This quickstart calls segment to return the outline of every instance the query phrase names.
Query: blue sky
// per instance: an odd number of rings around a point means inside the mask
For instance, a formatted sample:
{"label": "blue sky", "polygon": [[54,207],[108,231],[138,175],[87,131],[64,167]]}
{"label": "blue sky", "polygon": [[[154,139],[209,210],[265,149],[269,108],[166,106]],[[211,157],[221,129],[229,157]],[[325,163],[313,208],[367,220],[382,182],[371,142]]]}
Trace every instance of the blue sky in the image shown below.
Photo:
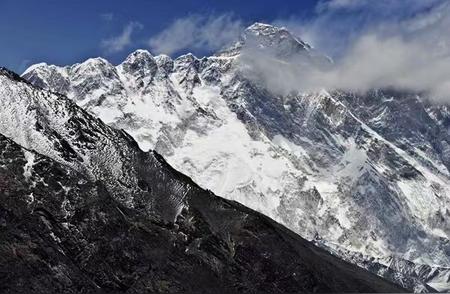
{"label": "blue sky", "polygon": [[[148,48],[148,40],[159,33],[177,19],[193,15],[232,15],[233,19],[240,19],[244,25],[257,21],[269,22],[281,18],[286,18],[294,14],[307,17],[313,13],[317,1],[301,0],[284,1],[238,0],[217,1],[211,0],[165,0],[161,1],[139,0],[128,1],[108,0],[80,0],[76,1],[48,0],[0,0],[0,65],[19,72],[23,71],[27,65],[43,61],[60,65],[76,63],[92,56],[104,56],[113,62],[119,62],[132,50],[138,48]],[[130,23],[134,24],[131,43],[118,50],[111,52],[101,45],[107,40],[119,36]],[[192,50],[199,55],[204,54],[199,50]],[[184,51],[191,51],[187,47]]]}
{"label": "blue sky", "polygon": [[415,37],[417,43],[431,44],[437,42],[446,54],[450,52],[450,39],[446,38],[450,24],[450,0],[261,0],[229,0],[225,1],[211,0],[120,0],[0,0],[0,65],[20,73],[32,64],[40,62],[63,65],[81,62],[90,57],[102,56],[114,63],[120,63],[132,50],[140,48],[148,49],[154,54],[165,53],[175,57],[183,53],[191,52],[200,57],[219,49],[236,38],[243,28],[257,21],[284,26],[319,50],[335,59],[348,56],[364,37],[375,34],[382,41],[395,37],[408,44],[408,38]]}

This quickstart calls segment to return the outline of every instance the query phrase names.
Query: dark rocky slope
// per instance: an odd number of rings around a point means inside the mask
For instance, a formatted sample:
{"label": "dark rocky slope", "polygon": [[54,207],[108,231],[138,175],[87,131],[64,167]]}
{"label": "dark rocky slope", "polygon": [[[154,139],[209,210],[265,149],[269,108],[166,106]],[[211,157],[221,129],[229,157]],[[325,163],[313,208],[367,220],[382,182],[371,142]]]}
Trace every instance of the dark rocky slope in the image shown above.
{"label": "dark rocky slope", "polygon": [[[8,110],[15,114],[16,132],[11,131],[5,116],[0,116],[2,123],[0,139],[0,293],[238,293],[359,292],[402,292],[402,289],[368,272],[340,260],[266,217],[235,202],[225,200],[201,189],[187,177],[174,170],[156,152],[145,153],[123,132],[113,130],[81,110],[64,98],[28,85],[15,75],[0,69],[1,87],[9,90],[1,92],[0,100],[18,103],[2,104],[2,112]],[[27,113],[27,119],[39,118],[40,124],[30,124],[27,140],[21,138],[21,113]],[[70,115],[70,131],[63,133],[64,125],[52,129],[54,116]],[[105,161],[97,158],[101,152],[117,161],[113,163],[124,170],[118,175],[110,170],[111,166],[101,166]],[[46,140],[36,138],[38,133],[53,143],[44,148]],[[27,99],[28,111],[20,108],[22,99]],[[38,115],[32,116],[29,109],[33,109]]]}

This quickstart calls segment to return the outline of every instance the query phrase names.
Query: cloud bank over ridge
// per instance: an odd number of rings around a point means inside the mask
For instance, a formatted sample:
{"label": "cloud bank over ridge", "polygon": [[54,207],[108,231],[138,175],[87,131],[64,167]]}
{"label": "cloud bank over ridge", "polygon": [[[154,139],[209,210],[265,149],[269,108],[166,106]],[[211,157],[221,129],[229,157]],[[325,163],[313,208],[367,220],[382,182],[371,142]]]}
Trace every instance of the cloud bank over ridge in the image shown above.
{"label": "cloud bank over ridge", "polygon": [[[279,25],[284,25],[303,39],[309,40],[320,51],[326,54],[331,51],[334,63],[326,67],[319,67],[306,63],[295,56],[282,61],[268,52],[262,53],[249,47],[241,58],[247,73],[266,83],[268,88],[284,94],[291,91],[311,91],[339,89],[354,91],[365,91],[376,88],[391,88],[429,93],[437,102],[450,102],[450,1],[431,0],[425,6],[424,1],[404,1],[386,0],[376,1],[354,0],[321,1],[317,7],[317,15],[315,19],[305,22],[292,19],[274,21]],[[361,23],[361,27],[355,29],[350,24]],[[393,5],[391,11],[383,11],[389,4]],[[365,15],[366,19],[362,20],[360,15]],[[397,12],[396,18],[391,16]],[[338,52],[332,51],[338,47]]]}

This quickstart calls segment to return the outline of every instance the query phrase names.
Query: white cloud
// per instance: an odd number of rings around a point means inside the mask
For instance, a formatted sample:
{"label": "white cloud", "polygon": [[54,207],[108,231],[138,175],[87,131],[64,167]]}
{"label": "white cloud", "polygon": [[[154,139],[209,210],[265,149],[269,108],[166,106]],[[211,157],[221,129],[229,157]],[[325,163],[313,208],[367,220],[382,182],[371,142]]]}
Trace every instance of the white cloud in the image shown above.
{"label": "white cloud", "polygon": [[21,73],[30,65],[31,61],[30,59],[23,59],[19,65],[16,72]]}
{"label": "white cloud", "polygon": [[143,28],[143,25],[138,22],[129,22],[124,28],[121,34],[115,37],[114,37],[107,39],[101,41],[101,47],[108,53],[115,53],[121,51],[131,44],[132,42],[131,37],[134,31]]}
{"label": "white cloud", "polygon": [[407,29],[404,23],[412,20],[416,21],[420,15],[433,15],[437,14],[436,7],[442,7],[448,4],[449,0],[345,0],[321,0],[316,7],[316,15],[308,20],[300,19],[296,16],[286,19],[280,19],[275,21],[276,24],[285,26],[299,36],[316,48],[332,56],[338,56],[345,52],[349,46],[353,44],[358,38],[369,33],[386,34],[399,33],[399,26],[403,26],[404,33]]}
{"label": "white cloud", "polygon": [[363,5],[368,1],[362,0],[333,0],[329,1],[320,1],[317,6],[316,9],[318,12],[322,12],[327,10],[348,9],[355,9]]}
{"label": "white cloud", "polygon": [[172,54],[184,49],[189,49],[206,51],[217,50],[235,40],[239,35],[242,29],[241,21],[235,19],[229,14],[207,17],[199,15],[193,15],[175,20],[170,26],[149,40],[148,44],[152,52],[159,53]]}
{"label": "white cloud", "polygon": [[[329,90],[338,89],[357,91],[365,91],[370,89],[392,87],[400,89],[429,93],[436,101],[450,103],[450,36],[448,32],[450,25],[450,1],[435,1],[436,5],[400,19],[373,20],[349,38],[352,32],[347,23],[325,17],[319,17],[306,25],[302,23],[297,23],[292,19],[284,22],[289,27],[297,26],[296,29],[311,34],[307,37],[315,40],[327,37],[326,47],[321,47],[322,51],[327,53],[327,49],[334,48],[340,45],[343,39],[349,42],[343,47],[339,55],[335,56],[335,62],[327,67],[318,67],[301,60],[297,57],[282,61],[278,60],[273,56],[250,49],[242,57],[244,72],[252,78],[257,78],[265,83],[268,88],[285,94],[291,91],[312,91],[324,88]],[[352,7],[368,1],[356,0],[332,0],[335,10],[338,5]],[[329,34],[337,28],[342,31],[338,34]],[[400,1],[403,5],[407,11],[407,3]],[[325,28],[326,23],[336,25]],[[267,56],[257,56],[263,53]]]}

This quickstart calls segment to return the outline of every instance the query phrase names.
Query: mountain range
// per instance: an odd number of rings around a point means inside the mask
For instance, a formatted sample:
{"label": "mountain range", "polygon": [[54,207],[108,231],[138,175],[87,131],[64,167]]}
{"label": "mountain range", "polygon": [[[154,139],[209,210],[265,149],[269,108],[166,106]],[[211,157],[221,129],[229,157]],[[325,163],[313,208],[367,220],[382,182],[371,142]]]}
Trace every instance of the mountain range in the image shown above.
{"label": "mountain range", "polygon": [[0,225],[0,293],[209,293],[216,291],[223,293],[287,293],[310,292],[403,292],[401,288],[335,257],[265,216],[230,200],[225,200],[199,187],[188,177],[174,170],[157,152],[142,152],[133,138],[124,131],[111,128],[62,95],[37,88],[3,67],[0,71]]}
{"label": "mountain range", "polygon": [[[120,215],[135,226],[141,216],[168,224],[192,217],[187,207],[199,205],[211,216],[199,221],[220,237],[227,249],[237,240],[235,235],[221,235],[220,230],[243,230],[241,210],[250,211],[232,200],[258,211],[287,227],[312,243],[295,236],[309,248],[314,243],[340,258],[365,268],[406,288],[421,292],[450,289],[450,223],[449,219],[450,162],[449,109],[445,106],[431,104],[425,94],[386,89],[375,89],[366,93],[356,93],[337,89],[305,92],[275,89],[267,80],[281,78],[255,70],[261,63],[288,64],[293,58],[317,66],[331,66],[333,61],[283,28],[257,23],[246,29],[235,43],[211,56],[199,58],[189,54],[173,59],[165,55],[154,56],[144,49],[132,53],[118,66],[102,58],[93,58],[78,64],[67,66],[35,64],[21,75],[29,84],[16,77],[12,78],[17,88],[2,81],[1,97],[11,97],[4,100],[1,134],[26,150],[24,176],[28,176],[36,156],[46,156],[54,164],[83,175],[91,185],[97,185],[96,191],[87,192],[94,200],[90,215],[101,209],[112,209],[104,212],[120,224]],[[218,206],[233,206],[230,219],[219,217]],[[98,201],[107,194],[115,204],[100,209]],[[260,218],[280,230],[279,225],[252,211],[257,219],[250,226],[257,226]],[[221,268],[224,260],[201,254],[212,264]],[[171,166],[185,174],[209,192],[205,192],[189,179],[174,171]],[[76,229],[83,231],[86,224],[77,219]],[[228,198],[223,201],[212,193]],[[283,234],[294,235],[283,228]],[[271,291],[287,291],[280,287]],[[204,225],[198,231],[204,234]]]}

